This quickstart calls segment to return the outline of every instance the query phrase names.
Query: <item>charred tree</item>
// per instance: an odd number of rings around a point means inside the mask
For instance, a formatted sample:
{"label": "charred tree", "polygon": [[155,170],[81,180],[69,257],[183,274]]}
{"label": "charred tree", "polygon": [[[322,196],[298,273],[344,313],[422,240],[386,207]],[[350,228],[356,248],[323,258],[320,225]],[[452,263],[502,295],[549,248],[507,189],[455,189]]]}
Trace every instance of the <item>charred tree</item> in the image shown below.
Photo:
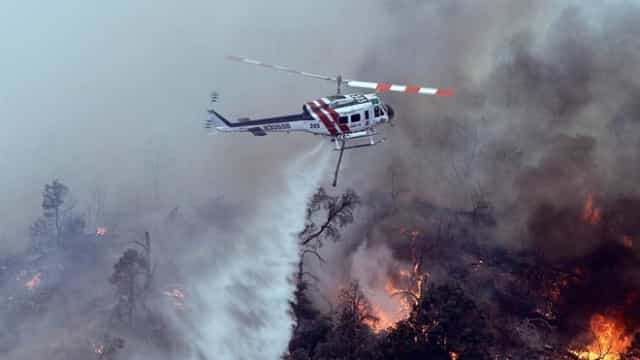
{"label": "charred tree", "polygon": [[116,288],[117,303],[114,311],[118,320],[125,322],[131,327],[133,323],[134,313],[141,294],[150,287],[151,276],[149,260],[146,254],[140,254],[137,250],[131,249],[127,249],[114,266],[114,270],[109,280]]}
{"label": "charred tree", "polygon": [[[340,196],[330,196],[323,188],[319,188],[309,201],[306,211],[306,218],[305,228],[298,235],[301,247],[297,272],[294,279],[296,288],[293,299],[290,303],[290,310],[295,320],[293,335],[289,343],[289,359],[310,359],[315,357],[318,344],[327,342],[327,337],[332,331],[331,318],[315,308],[308,293],[310,284],[308,279],[318,280],[313,274],[305,270],[304,261],[306,255],[314,255],[321,263],[325,262],[317,250],[322,246],[322,239],[330,239],[336,242],[340,237],[340,229],[353,222],[353,211],[361,203],[358,195],[352,190],[348,190]],[[320,224],[315,223],[320,218]]]}
{"label": "charred tree", "polygon": [[489,325],[484,316],[474,302],[464,292],[459,286],[447,285],[431,286],[425,293],[423,298],[414,308],[409,318],[398,323],[381,343],[381,351],[385,358],[408,359],[420,358],[441,359],[450,359],[454,353],[457,359],[489,359],[489,347],[492,342],[492,335],[489,329]]}
{"label": "charred tree", "polygon": [[[322,246],[322,239],[330,239],[336,242],[340,237],[339,229],[353,222],[354,218],[353,214],[355,209],[361,202],[359,196],[352,190],[348,190],[340,196],[330,196],[321,186],[312,197],[309,202],[307,207],[305,228],[298,234],[301,241],[301,245],[306,246],[311,245],[316,248]],[[318,226],[315,220],[318,217],[324,217]]]}
{"label": "charred tree", "polygon": [[293,359],[300,360],[313,358],[318,344],[326,341],[327,336],[331,328],[330,318],[315,308],[311,299],[308,293],[310,284],[306,277],[310,277],[314,280],[316,279],[314,275],[304,270],[304,258],[306,254],[314,254],[322,263],[325,260],[314,250],[306,249],[301,253],[298,265],[298,270],[295,277],[295,289],[293,299],[289,303],[291,313],[295,320],[293,334],[289,343],[289,359]]}
{"label": "charred tree", "polygon": [[375,338],[371,330],[370,324],[380,321],[374,314],[371,305],[364,295],[357,281],[354,281],[340,291],[339,300],[331,331],[326,342],[318,347],[317,359],[346,359],[350,360],[361,359],[370,359],[376,357],[373,352],[375,348]]}

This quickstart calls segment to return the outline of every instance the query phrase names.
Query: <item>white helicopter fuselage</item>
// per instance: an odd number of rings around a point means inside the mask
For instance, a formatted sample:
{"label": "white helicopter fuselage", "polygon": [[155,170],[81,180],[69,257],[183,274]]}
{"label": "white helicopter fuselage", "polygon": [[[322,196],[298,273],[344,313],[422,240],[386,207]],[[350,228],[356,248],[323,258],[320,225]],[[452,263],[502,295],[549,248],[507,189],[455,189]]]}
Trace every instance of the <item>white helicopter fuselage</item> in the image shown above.
{"label": "white helicopter fuselage", "polygon": [[264,136],[269,133],[284,132],[303,132],[332,137],[349,139],[361,135],[370,135],[377,125],[388,122],[393,118],[393,111],[391,107],[383,103],[376,93],[371,94],[358,94],[336,95],[329,96],[305,103],[302,109],[302,113],[255,120],[241,119],[232,123],[225,119],[213,109],[209,109],[209,118],[207,124],[221,132],[249,132],[256,136]]}
{"label": "white helicopter fuselage", "polygon": [[[393,108],[383,103],[377,93],[390,91],[403,93],[442,96],[454,96],[453,90],[445,88],[435,88],[410,85],[401,85],[383,82],[371,82],[346,79],[339,75],[335,77],[300,71],[281,65],[274,65],[248,58],[227,55],[228,60],[239,62],[283,72],[337,83],[336,95],[324,97],[305,103],[301,113],[254,120],[240,119],[235,122],[230,122],[212,108],[208,109],[209,115],[204,128],[214,129],[220,132],[248,132],[256,136],[264,136],[270,133],[304,132],[329,137],[335,144],[335,150],[340,151],[332,185],[335,187],[344,150],[353,149],[376,145],[386,140],[377,138],[376,126],[391,121],[394,116]],[[374,90],[376,93],[364,94],[357,93],[341,95],[342,85],[354,88]],[[218,94],[214,92],[211,97],[212,104],[218,100]],[[361,143],[363,138],[368,138],[368,143]]]}

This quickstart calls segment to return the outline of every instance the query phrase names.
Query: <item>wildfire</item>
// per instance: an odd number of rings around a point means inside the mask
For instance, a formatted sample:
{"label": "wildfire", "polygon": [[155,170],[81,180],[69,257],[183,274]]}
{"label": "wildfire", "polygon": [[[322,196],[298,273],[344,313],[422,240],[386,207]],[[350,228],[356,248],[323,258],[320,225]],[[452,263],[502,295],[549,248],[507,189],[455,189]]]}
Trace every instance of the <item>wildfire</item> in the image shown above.
{"label": "wildfire", "polygon": [[584,360],[620,360],[621,356],[631,344],[633,339],[633,334],[627,334],[622,321],[613,317],[607,317],[601,314],[595,314],[591,317],[590,326],[594,339],[591,344],[587,345],[586,349],[578,351],[570,351],[575,355]]}
{"label": "wildfire", "polygon": [[449,352],[450,358],[452,360],[458,360],[459,356],[457,353],[452,351],[453,352]]}
{"label": "wildfire", "polygon": [[421,294],[426,275],[421,273],[419,267],[415,266],[410,271],[401,270],[394,276],[387,277],[384,287],[384,292],[391,300],[392,304],[391,309],[389,306],[383,307],[377,304],[373,304],[373,311],[378,320],[377,322],[369,322],[368,325],[376,332],[389,328],[399,321],[407,318],[416,302],[420,299]]}
{"label": "wildfire", "polygon": [[103,236],[107,234],[108,228],[103,226],[98,226],[96,229],[96,236]]}
{"label": "wildfire", "polygon": [[393,326],[396,322],[401,320],[402,318],[400,315],[385,311],[377,305],[372,305],[373,312],[377,318],[377,321],[368,320],[364,322],[374,331],[378,332]]}
{"label": "wildfire", "polygon": [[425,283],[428,278],[429,274],[422,271],[422,254],[417,244],[418,240],[424,235],[423,231],[416,229],[411,229],[401,225],[400,234],[408,237],[410,242],[412,262],[410,267],[406,265],[404,269],[394,269],[392,272],[388,273],[382,289],[384,294],[386,294],[386,299],[372,305],[374,315],[379,319],[375,322],[369,322],[368,325],[376,332],[386,329],[409,316],[414,306],[420,301]]}
{"label": "wildfire", "polygon": [[583,208],[583,217],[584,221],[592,225],[596,225],[600,223],[601,217],[601,209],[594,206],[594,202],[593,195],[589,194]]}
{"label": "wildfire", "polygon": [[630,249],[633,248],[633,239],[631,236],[625,235],[623,237],[623,244],[625,247]]}
{"label": "wildfire", "polygon": [[30,290],[34,290],[39,286],[41,282],[41,278],[42,274],[39,272],[38,272],[28,281],[24,284],[25,287]]}

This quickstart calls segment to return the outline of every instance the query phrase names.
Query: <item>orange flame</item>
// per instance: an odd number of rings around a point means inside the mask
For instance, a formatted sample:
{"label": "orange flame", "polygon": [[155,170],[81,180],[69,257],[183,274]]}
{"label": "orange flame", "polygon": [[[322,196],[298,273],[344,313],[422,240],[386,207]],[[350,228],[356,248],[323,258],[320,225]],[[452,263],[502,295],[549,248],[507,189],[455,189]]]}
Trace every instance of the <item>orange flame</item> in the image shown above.
{"label": "orange flame", "polygon": [[631,236],[625,235],[623,237],[623,243],[624,247],[629,248],[629,249],[633,248],[633,239]]}
{"label": "orange flame", "polygon": [[456,352],[451,351],[453,352],[449,352],[450,358],[452,360],[456,360],[460,357],[459,356]]}
{"label": "orange flame", "polygon": [[42,274],[39,272],[38,272],[28,281],[23,285],[30,290],[34,290],[39,286],[41,282],[41,278]]}
{"label": "orange flame", "polygon": [[[404,270],[400,270],[395,277],[392,276],[386,279],[383,289],[394,305],[390,308],[389,306],[383,307],[378,304],[372,304],[373,312],[379,320],[376,322],[367,322],[371,329],[377,332],[381,331],[390,327],[396,323],[407,318],[410,314],[416,298],[419,299],[420,294],[423,281],[423,277],[417,277],[410,271]],[[405,286],[406,284],[408,288],[400,288]]]}
{"label": "orange flame", "polygon": [[98,226],[96,229],[96,235],[99,236],[103,236],[107,234],[108,228],[103,226]]}
{"label": "orange flame", "polygon": [[377,321],[370,320],[366,320],[365,323],[375,332],[379,332],[388,328],[394,325],[398,321],[402,319],[399,316],[395,315],[391,312],[385,311],[377,305],[372,305],[373,312],[377,318]]}
{"label": "orange flame", "polygon": [[583,217],[584,221],[591,225],[596,225],[600,223],[601,217],[601,209],[594,206],[594,202],[593,195],[589,194],[585,203],[583,210]]}
{"label": "orange flame", "polygon": [[388,274],[382,289],[388,298],[378,304],[372,302],[373,313],[379,320],[376,322],[369,322],[368,325],[376,332],[386,329],[392,326],[396,323],[405,319],[409,316],[415,304],[420,301],[424,284],[425,284],[429,273],[424,273],[422,269],[422,260],[416,245],[417,240],[424,236],[424,232],[419,229],[412,229],[401,225],[400,230],[400,234],[408,237],[411,244],[412,262],[412,266],[400,270],[396,269],[393,274]]}
{"label": "orange flame", "polygon": [[599,314],[594,314],[591,318],[590,323],[591,331],[594,337],[594,339],[591,344],[587,345],[585,350],[579,351],[570,351],[575,355],[584,360],[620,360],[621,354],[625,352],[631,344],[633,339],[633,334],[627,334],[622,321],[613,317],[609,317]]}

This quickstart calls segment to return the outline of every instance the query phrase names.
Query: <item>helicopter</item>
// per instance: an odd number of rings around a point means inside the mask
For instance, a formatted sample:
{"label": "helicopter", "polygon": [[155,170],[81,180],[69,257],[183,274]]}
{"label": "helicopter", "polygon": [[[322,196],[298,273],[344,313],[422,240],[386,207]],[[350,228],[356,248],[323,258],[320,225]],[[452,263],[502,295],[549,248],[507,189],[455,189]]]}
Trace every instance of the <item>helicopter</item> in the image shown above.
{"label": "helicopter", "polygon": [[[447,88],[433,88],[418,86],[358,81],[343,78],[342,75],[335,76],[326,76],[297,70],[284,66],[267,64],[257,60],[235,56],[226,56],[225,59],[322,80],[336,82],[336,94],[323,97],[304,103],[300,113],[257,119],[241,118],[233,122],[225,118],[212,107],[219,99],[219,94],[215,92],[211,94],[211,106],[208,111],[209,115],[205,123],[205,128],[214,129],[220,132],[248,132],[255,136],[265,136],[270,133],[279,133],[302,132],[329,137],[335,144],[335,150],[340,152],[334,173],[333,186],[337,186],[337,180],[344,150],[373,146],[382,143],[386,139],[378,137],[376,126],[387,123],[391,125],[395,115],[394,109],[388,104],[384,103],[377,93],[384,91],[441,96],[454,96],[454,91]],[[375,90],[373,93],[358,93],[342,94],[342,86]],[[362,144],[363,139],[368,140]]]}

